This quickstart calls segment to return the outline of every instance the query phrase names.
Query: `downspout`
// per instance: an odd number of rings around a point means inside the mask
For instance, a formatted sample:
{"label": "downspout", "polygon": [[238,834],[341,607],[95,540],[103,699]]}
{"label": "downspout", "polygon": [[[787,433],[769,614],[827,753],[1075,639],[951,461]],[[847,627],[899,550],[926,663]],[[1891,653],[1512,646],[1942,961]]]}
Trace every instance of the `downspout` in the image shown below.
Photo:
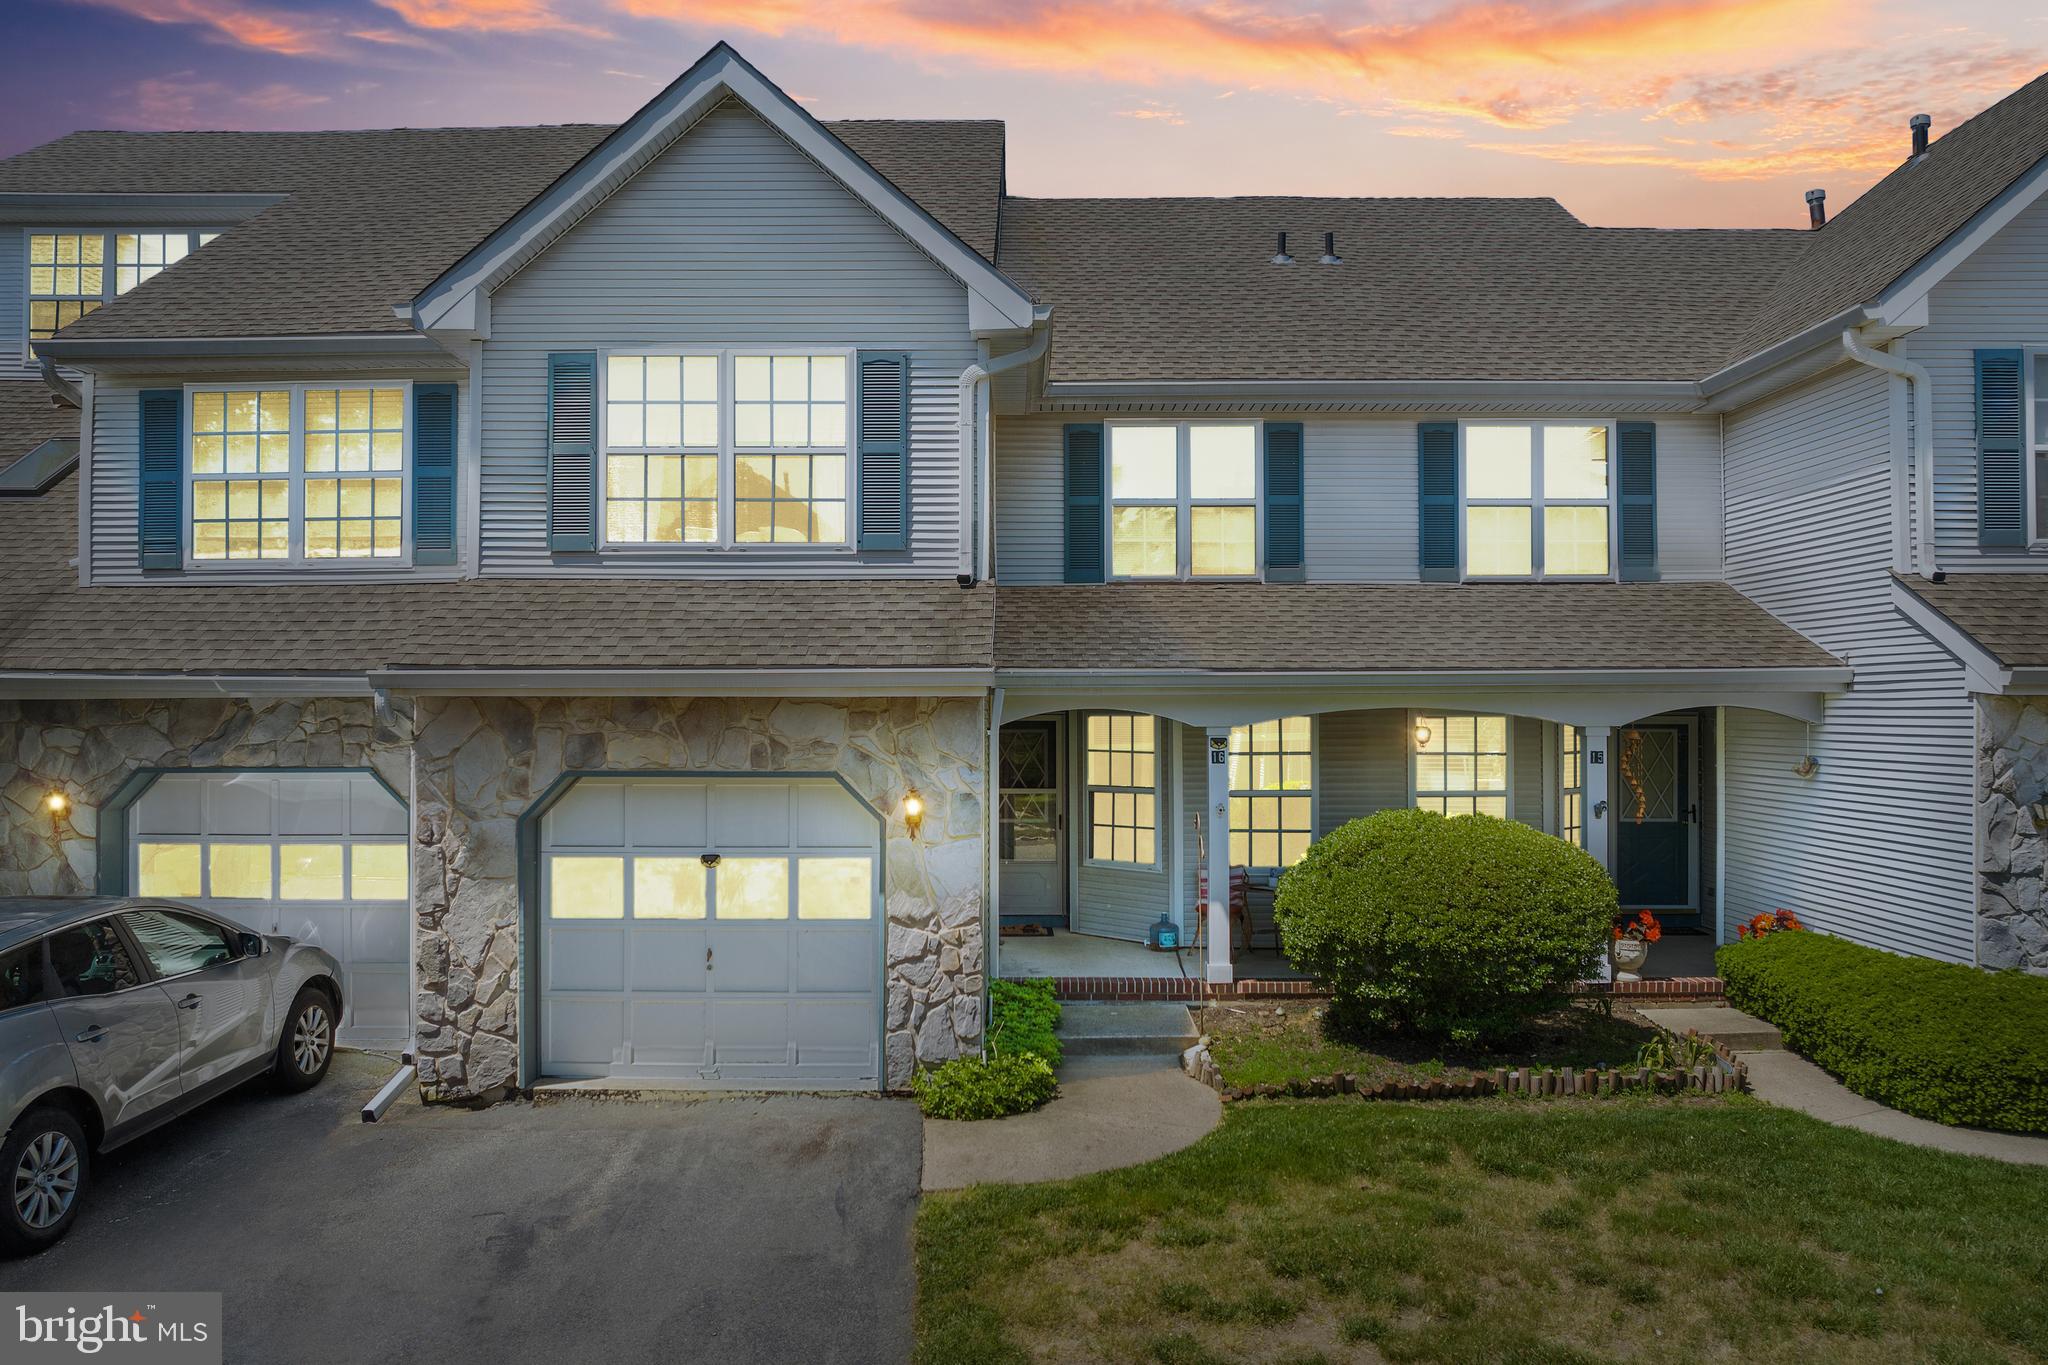
{"label": "downspout", "polygon": [[1843,329],[1842,342],[1847,356],[1865,365],[1907,380],[1913,390],[1913,470],[1916,477],[1919,534],[1914,549],[1914,569],[1923,576],[1932,577],[1937,571],[1934,537],[1933,457],[1933,400],[1931,378],[1923,365],[1866,346],[1854,329]]}
{"label": "downspout", "polygon": [[82,407],[82,400],[79,388],[59,373],[54,360],[38,356],[38,362],[42,380],[55,396],[68,406]]}
{"label": "downspout", "polygon": [[1034,319],[1034,336],[1029,346],[996,359],[974,362],[959,375],[959,399],[960,454],[963,479],[962,519],[958,578],[964,587],[979,579],[977,543],[973,521],[977,511],[987,539],[992,511],[992,473],[983,470],[976,438],[977,391],[984,380],[1039,359],[1045,353],[1050,341],[1049,329],[1042,318]]}

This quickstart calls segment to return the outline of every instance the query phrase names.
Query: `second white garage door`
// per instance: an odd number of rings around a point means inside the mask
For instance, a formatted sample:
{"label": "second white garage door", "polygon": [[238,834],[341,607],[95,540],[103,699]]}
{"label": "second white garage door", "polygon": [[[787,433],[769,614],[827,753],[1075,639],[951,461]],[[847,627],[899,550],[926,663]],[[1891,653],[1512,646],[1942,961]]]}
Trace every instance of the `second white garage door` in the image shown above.
{"label": "second white garage door", "polygon": [[872,1088],[880,1084],[881,869],[879,820],[835,780],[608,778],[580,780],[543,818],[541,846],[541,1071],[551,1077],[659,1077],[704,1086]]}

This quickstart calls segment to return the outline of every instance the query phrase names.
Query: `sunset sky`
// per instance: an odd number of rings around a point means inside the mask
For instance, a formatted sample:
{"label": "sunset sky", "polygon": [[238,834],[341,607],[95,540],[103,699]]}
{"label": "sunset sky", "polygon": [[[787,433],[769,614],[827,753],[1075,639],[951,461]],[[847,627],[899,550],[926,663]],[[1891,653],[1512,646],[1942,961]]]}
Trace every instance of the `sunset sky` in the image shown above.
{"label": "sunset sky", "polygon": [[725,38],[819,117],[999,117],[1008,121],[1010,191],[1027,195],[1154,194],[1553,195],[1586,221],[1612,225],[1802,225],[1807,187],[1824,185],[1837,209],[1905,155],[1909,114],[1932,113],[1936,135],[2048,68],[2048,6],[2029,0],[1565,0],[1564,4],[1378,0],[1319,8],[1300,0],[836,0],[26,0],[9,0],[8,42],[0,55],[0,156],[82,127],[263,129],[617,121],[644,102],[714,41]]}

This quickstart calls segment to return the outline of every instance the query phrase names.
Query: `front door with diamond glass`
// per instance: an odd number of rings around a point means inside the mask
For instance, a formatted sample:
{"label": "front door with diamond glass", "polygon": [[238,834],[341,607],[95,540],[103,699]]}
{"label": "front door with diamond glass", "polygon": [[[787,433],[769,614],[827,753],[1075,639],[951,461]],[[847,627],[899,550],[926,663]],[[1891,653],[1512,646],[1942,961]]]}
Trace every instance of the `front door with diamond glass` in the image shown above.
{"label": "front door with diamond glass", "polygon": [[1059,763],[1060,750],[1058,721],[1046,719],[1011,723],[1002,728],[1000,744],[1000,813],[999,830],[1000,914],[1006,922],[1063,923],[1066,918],[1066,887]]}
{"label": "front door with diamond glass", "polygon": [[541,1072],[558,1077],[648,1077],[706,1086],[872,1088],[880,1085],[881,867],[879,819],[835,780],[587,778],[577,783],[543,816],[541,844]]}
{"label": "front door with diamond glass", "polygon": [[1687,721],[1627,725],[1615,731],[1611,800],[1616,832],[1616,880],[1622,907],[1683,911],[1698,909],[1696,869],[1698,816],[1692,725]]}

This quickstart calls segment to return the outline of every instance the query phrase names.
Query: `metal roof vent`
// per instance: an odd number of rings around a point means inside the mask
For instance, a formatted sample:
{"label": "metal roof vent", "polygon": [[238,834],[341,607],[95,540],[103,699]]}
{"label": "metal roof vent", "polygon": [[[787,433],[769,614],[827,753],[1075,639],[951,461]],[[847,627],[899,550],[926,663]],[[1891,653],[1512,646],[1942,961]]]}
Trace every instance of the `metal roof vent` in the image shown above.
{"label": "metal roof vent", "polygon": [[1822,228],[1826,223],[1825,190],[1820,188],[1806,190],[1805,198],[1809,211],[1810,228],[1816,230]]}
{"label": "metal roof vent", "polygon": [[1277,233],[1277,252],[1271,259],[1271,263],[1277,265],[1290,265],[1295,263],[1293,257],[1287,253],[1287,234],[1284,230]]}
{"label": "metal roof vent", "polygon": [[1325,231],[1323,253],[1320,259],[1320,263],[1326,265],[1336,265],[1342,263],[1342,259],[1336,252],[1334,231]]}
{"label": "metal roof vent", "polygon": [[1911,154],[1915,159],[1928,153],[1931,122],[1931,115],[1924,113],[1919,113],[1912,116],[1909,122],[1911,130]]}

